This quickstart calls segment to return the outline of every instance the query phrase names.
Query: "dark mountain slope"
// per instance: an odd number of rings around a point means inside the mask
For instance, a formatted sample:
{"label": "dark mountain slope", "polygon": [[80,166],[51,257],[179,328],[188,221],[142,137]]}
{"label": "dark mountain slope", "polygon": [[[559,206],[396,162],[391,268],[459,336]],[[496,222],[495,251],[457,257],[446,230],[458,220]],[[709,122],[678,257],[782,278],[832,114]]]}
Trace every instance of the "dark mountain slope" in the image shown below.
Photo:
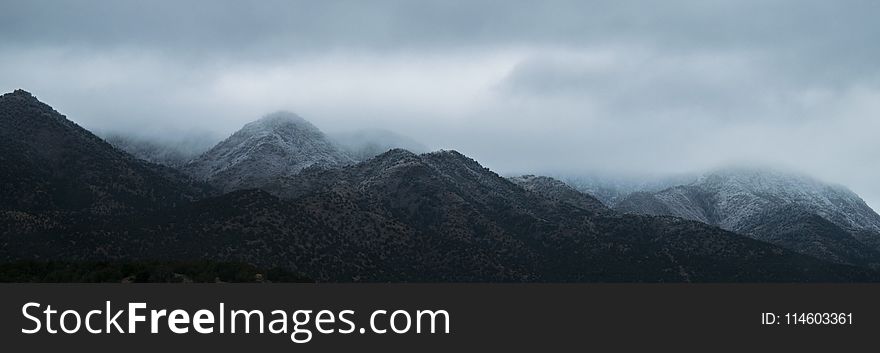
{"label": "dark mountain slope", "polygon": [[201,195],[205,190],[188,183],[186,178],[172,170],[138,160],[114,148],[99,138],[69,120],[25,91],[19,90],[0,97],[0,186],[0,210],[34,213],[73,211],[105,215],[168,207],[187,202]]}
{"label": "dark mountain slope", "polygon": [[789,205],[775,209],[760,216],[748,227],[743,228],[741,232],[760,240],[794,250],[801,253],[839,263],[847,263],[874,268],[880,267],[880,253],[873,247],[867,245],[858,239],[853,233],[846,230],[834,223],[816,214],[797,206]]}

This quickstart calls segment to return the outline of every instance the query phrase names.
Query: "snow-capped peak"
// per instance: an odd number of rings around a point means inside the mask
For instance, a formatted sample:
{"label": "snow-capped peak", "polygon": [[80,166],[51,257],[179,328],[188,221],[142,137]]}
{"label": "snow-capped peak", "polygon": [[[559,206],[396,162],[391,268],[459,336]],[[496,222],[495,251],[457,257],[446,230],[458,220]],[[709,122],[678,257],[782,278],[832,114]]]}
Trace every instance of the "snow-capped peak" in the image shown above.
{"label": "snow-capped peak", "polygon": [[214,184],[225,191],[238,189],[259,187],[276,178],[293,175],[310,166],[315,165],[334,167],[353,163],[352,158],[338,148],[316,127],[298,115],[288,112],[276,112],[248,124],[228,138],[190,163],[185,168],[191,175]]}

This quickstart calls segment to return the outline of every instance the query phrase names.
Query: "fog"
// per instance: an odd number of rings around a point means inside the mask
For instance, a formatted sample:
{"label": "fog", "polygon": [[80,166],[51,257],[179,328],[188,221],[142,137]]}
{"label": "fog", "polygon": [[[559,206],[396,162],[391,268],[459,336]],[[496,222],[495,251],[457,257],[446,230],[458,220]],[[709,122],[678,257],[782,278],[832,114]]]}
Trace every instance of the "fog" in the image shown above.
{"label": "fog", "polygon": [[252,4],[234,1],[160,1],[141,4],[121,1],[0,1],[0,92],[24,88],[86,128],[173,140],[195,135],[220,139],[267,112],[293,110],[333,136],[363,129],[390,130],[434,149],[456,149],[502,174],[609,175],[631,178],[695,173],[733,163],[757,163],[783,166],[850,187],[876,209],[880,209],[880,59],[879,3],[874,1],[435,1],[268,1]]}

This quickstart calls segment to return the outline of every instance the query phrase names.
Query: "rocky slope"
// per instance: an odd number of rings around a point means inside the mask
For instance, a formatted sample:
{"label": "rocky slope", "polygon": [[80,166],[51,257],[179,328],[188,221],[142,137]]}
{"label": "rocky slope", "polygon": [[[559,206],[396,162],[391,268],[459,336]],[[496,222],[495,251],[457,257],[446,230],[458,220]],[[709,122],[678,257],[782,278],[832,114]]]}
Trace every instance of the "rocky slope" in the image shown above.
{"label": "rocky slope", "polygon": [[353,163],[353,159],[329,140],[322,132],[310,123],[297,115],[286,112],[276,112],[261,119],[247,124],[241,129],[185,166],[183,170],[191,176],[208,183],[224,191],[228,191],[260,187],[278,177],[293,175],[314,164],[329,167],[337,167]]}

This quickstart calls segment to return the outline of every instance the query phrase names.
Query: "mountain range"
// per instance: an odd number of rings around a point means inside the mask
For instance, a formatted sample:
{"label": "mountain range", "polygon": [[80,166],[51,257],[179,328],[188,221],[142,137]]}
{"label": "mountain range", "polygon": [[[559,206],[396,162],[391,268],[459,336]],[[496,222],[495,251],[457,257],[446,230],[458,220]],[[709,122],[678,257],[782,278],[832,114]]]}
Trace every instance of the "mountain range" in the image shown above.
{"label": "mountain range", "polygon": [[[530,176],[506,179],[457,151],[439,151],[419,154],[398,148],[358,161],[303,118],[287,113],[274,113],[247,125],[219,144],[177,169],[158,165],[128,154],[82,128],[26,92],[19,90],[0,97],[0,138],[0,260],[103,261],[224,261],[280,268],[317,281],[600,281],[604,282],[761,281],[877,281],[880,277],[870,263],[826,258],[772,238],[755,236],[765,229],[744,235],[724,228],[728,219],[706,209],[705,218],[666,215],[669,208],[629,208],[637,199],[612,207],[553,178]],[[805,217],[810,222],[734,222],[796,231],[803,224],[810,224],[812,230],[833,224],[863,245],[873,219],[869,214],[847,214],[861,210],[857,201],[826,195],[829,203],[840,207],[840,217],[801,206],[829,223]]]}

